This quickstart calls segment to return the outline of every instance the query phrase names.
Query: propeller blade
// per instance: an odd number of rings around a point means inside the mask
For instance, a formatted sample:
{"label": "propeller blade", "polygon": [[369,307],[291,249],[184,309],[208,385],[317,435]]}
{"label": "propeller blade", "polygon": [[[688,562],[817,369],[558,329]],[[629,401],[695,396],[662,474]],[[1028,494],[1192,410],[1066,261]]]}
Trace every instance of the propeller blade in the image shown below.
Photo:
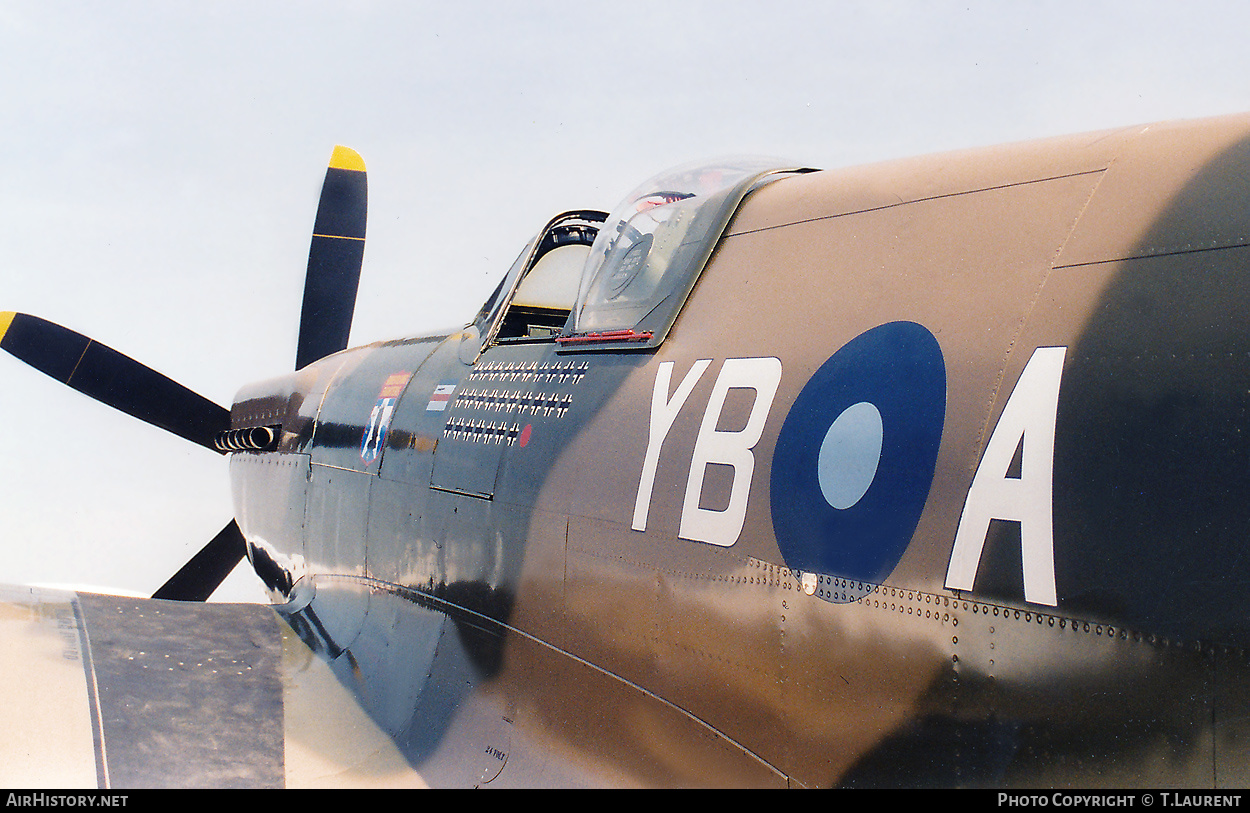
{"label": "propeller blade", "polygon": [[152,598],[185,601],[206,601],[246,554],[246,542],[236,522],[233,520],[161,587],[153,594]]}
{"label": "propeller blade", "polygon": [[296,359],[296,370],[347,347],[363,258],[367,208],[367,186],[364,162],[356,151],[337,145],[332,155],[322,189],[308,261]]}
{"label": "propeller blade", "polygon": [[213,441],[218,432],[230,428],[230,411],[116,350],[59,325],[24,313],[0,312],[0,348],[48,375],[90,397],[155,426],[218,452]]}

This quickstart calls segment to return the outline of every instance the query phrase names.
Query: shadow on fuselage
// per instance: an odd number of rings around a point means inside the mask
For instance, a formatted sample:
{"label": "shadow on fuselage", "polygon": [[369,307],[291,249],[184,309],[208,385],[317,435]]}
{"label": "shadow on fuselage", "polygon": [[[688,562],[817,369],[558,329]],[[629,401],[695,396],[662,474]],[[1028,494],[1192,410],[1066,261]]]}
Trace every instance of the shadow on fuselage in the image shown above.
{"label": "shadow on fuselage", "polygon": [[1054,500],[1056,577],[1061,609],[1084,614],[1108,614],[1119,623],[1165,635],[1246,646],[1250,639],[1245,608],[1250,605],[1250,558],[1246,554],[1250,528],[1250,246],[1189,250],[1237,236],[1250,209],[1250,142],[1241,141],[1202,168],[1161,213],[1132,254],[1136,259],[1121,261],[1064,369],[1056,433]]}
{"label": "shadow on fuselage", "polygon": [[[368,576],[326,571],[307,576],[310,601],[300,603],[301,584],[290,585],[282,568],[259,557],[253,564],[269,586],[292,596],[294,611],[283,614],[302,640],[329,663],[339,682],[353,692],[364,709],[397,743],[405,758],[432,784],[461,784],[465,778],[449,767],[448,753],[479,744],[459,740],[456,718],[480,713],[482,690],[506,678],[515,607],[530,547],[534,493],[540,490],[546,474],[633,368],[650,357],[647,353],[617,359],[594,353],[559,356],[553,344],[528,344],[489,350],[478,365],[503,355],[509,364],[588,365],[572,408],[555,415],[536,410],[525,419],[533,425],[533,440],[515,460],[516,446],[490,445],[499,477],[482,477],[495,486],[488,498],[432,487],[430,473],[448,436],[397,421],[386,438],[387,454],[430,455],[421,483],[399,464],[373,479],[368,527]],[[317,444],[349,451],[360,446],[363,426],[318,424]],[[447,368],[419,371],[441,383],[459,377],[462,388],[475,369],[452,357]],[[427,391],[412,395],[419,421],[437,414],[441,432],[443,417],[476,408],[452,404],[438,414],[426,409]],[[508,390],[524,393],[526,381],[509,382]],[[413,444],[411,438],[437,437],[437,443]],[[540,380],[532,386],[552,389],[553,382]],[[445,360],[437,355],[428,364],[436,368]],[[368,475],[346,471],[360,483]],[[333,522],[332,513],[318,518]]]}
{"label": "shadow on fuselage", "polygon": [[[481,583],[448,585],[438,597],[368,581],[333,578],[333,590],[320,589],[317,599],[297,611],[282,614],[290,626],[311,649],[327,661],[338,680],[355,694],[365,711],[395,740],[413,767],[420,767],[441,745],[445,729],[472,688],[494,679],[503,665],[505,625],[494,619],[508,617],[512,597]],[[361,603],[368,604],[363,623],[348,640],[337,640],[332,630],[336,614],[357,615]]]}
{"label": "shadow on fuselage", "polygon": [[[1126,258],[1110,257],[1054,269],[1043,295],[1063,296],[1066,275],[1108,276],[1088,321],[1066,355],[1057,415],[1053,497],[1057,615],[1091,622],[1068,624],[1068,638],[1108,628],[1102,663],[1086,663],[1079,675],[1045,671],[1064,659],[1046,657],[1067,645],[1037,633],[1024,657],[1033,673],[1013,672],[1008,651],[997,651],[988,675],[973,674],[957,659],[931,687],[906,725],[888,735],[841,778],[852,786],[1108,783],[1223,784],[1245,764],[1245,745],[1235,735],[1246,712],[1244,647],[1250,642],[1250,555],[1250,247],[1241,240],[1250,203],[1250,140],[1241,140],[1201,167],[1160,212]],[[987,542],[972,596],[1045,612],[1022,598],[1019,523],[995,522]]]}

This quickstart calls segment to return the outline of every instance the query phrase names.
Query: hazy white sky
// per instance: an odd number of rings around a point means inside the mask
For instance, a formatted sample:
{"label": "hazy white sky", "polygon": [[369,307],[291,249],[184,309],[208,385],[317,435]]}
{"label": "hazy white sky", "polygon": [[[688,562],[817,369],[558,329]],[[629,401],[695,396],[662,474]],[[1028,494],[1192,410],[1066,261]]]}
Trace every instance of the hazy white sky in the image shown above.
{"label": "hazy white sky", "polygon": [[[0,2],[0,309],[33,312],[110,344],[228,407],[239,385],[291,369],[310,232],[326,160],[336,142],[357,148],[370,168],[370,231],[352,343],[425,332],[468,320],[531,234],[558,210],[586,207],[609,209],[638,182],[671,165],[728,154],[768,154],[825,167],[1149,121],[1250,111],[1250,5],[1243,2],[744,2],[276,2]],[[86,582],[149,592],[230,519],[225,460],[95,404],[4,356],[0,373],[0,582]],[[250,580],[236,577],[227,597],[253,596]]]}

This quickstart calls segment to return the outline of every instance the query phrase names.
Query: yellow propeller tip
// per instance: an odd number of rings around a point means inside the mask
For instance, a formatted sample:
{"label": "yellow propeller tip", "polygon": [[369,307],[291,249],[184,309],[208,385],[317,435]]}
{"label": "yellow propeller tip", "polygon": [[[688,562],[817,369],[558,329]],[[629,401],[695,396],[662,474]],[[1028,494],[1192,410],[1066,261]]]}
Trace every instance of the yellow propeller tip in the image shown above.
{"label": "yellow propeller tip", "polygon": [[329,163],[330,168],[365,172],[365,165],[360,155],[356,151],[340,145],[335,147]]}
{"label": "yellow propeller tip", "polygon": [[14,312],[0,312],[0,339],[3,339],[13,320],[17,314]]}

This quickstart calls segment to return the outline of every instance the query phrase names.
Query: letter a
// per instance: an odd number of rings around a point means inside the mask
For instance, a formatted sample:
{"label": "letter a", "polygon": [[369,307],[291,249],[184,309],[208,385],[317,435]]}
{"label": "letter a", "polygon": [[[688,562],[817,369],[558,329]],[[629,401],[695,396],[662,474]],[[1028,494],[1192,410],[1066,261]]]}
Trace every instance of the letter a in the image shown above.
{"label": "letter a", "polygon": [[[1056,418],[1065,347],[1038,347],[1022,372],[992,434],[969,490],[956,534],[945,584],[949,589],[972,590],[991,521],[995,519],[1021,522],[1024,598],[1030,603],[1057,606],[1053,542],[1053,465]],[[1020,478],[1006,476],[1016,450],[1023,443]]]}

